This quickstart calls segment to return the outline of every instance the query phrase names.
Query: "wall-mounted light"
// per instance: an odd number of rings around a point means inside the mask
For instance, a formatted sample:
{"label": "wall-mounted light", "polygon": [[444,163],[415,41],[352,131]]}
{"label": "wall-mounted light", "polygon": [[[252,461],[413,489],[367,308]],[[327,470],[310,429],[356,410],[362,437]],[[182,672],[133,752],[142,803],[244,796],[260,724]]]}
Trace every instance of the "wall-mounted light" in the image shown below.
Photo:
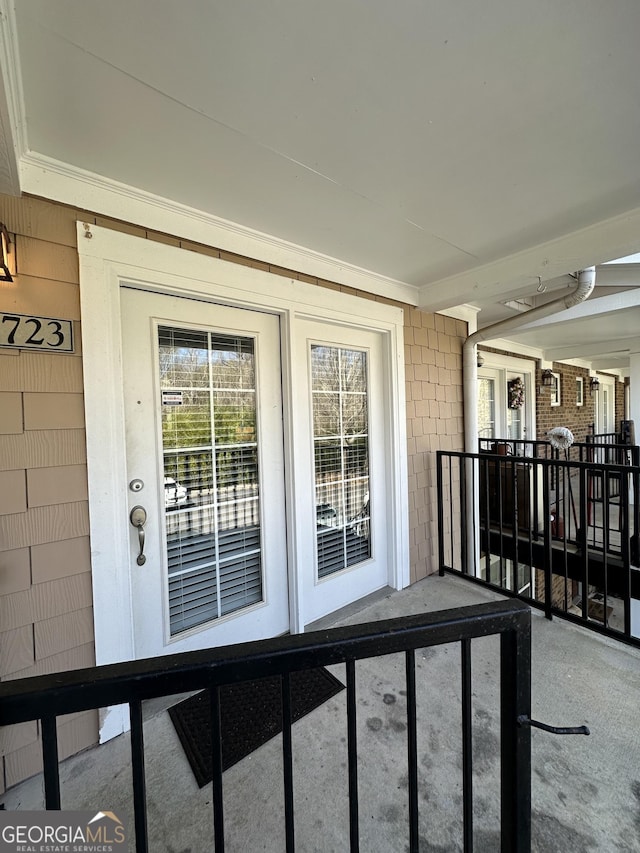
{"label": "wall-mounted light", "polygon": [[599,390],[600,382],[599,378],[596,376],[590,378],[590,391],[591,395]]}
{"label": "wall-mounted light", "polygon": [[0,281],[8,282],[12,282],[13,278],[10,272],[8,265],[9,246],[11,242],[6,227],[3,223],[0,223],[0,249],[1,253],[0,262]]}
{"label": "wall-mounted light", "polygon": [[553,387],[555,380],[552,371],[549,369],[543,369],[541,372],[541,384],[538,385],[536,390],[538,395],[542,394],[545,388],[549,387]]}
{"label": "wall-mounted light", "polygon": [[477,356],[477,367],[479,368],[483,366],[484,364],[484,359],[480,351],[478,351]]}

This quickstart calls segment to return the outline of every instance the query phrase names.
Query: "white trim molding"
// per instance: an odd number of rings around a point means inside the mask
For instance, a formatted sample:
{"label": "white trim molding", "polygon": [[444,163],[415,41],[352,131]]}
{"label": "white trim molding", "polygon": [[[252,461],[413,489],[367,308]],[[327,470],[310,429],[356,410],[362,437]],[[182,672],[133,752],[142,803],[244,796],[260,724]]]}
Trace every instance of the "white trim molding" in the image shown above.
{"label": "white trim molding", "polygon": [[281,267],[293,269],[310,276],[324,279],[415,306],[418,300],[418,291],[416,287],[216,216],[174,201],[33,152],[21,156],[20,173],[23,191],[150,229],[238,254]]}

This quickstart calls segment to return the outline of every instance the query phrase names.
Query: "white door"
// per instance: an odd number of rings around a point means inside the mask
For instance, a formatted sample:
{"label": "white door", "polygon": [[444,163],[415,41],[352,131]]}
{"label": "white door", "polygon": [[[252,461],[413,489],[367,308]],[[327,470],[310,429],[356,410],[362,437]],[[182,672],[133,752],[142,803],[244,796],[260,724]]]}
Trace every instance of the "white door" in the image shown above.
{"label": "white door", "polygon": [[597,395],[596,406],[596,432],[599,434],[606,434],[615,432],[616,430],[614,415],[615,391],[615,384],[607,379],[601,379],[598,389],[595,393]]}
{"label": "white door", "polygon": [[141,544],[138,528],[130,527],[130,578],[136,659],[274,636],[289,630],[289,616],[286,541],[279,321],[277,316],[189,299],[122,288],[122,335],[129,509],[141,505],[146,513],[143,556],[138,560]]}
{"label": "white door", "polygon": [[302,570],[303,599],[306,624],[389,584],[388,504],[385,447],[390,446],[388,421],[384,409],[384,374],[382,364],[382,341],[377,333],[358,329],[337,327],[310,321],[302,321],[297,353],[299,386],[309,402],[305,408],[309,419],[299,425],[307,437],[309,468],[308,503],[305,507],[310,523],[310,561]]}
{"label": "white door", "polygon": [[504,380],[502,371],[489,368],[478,368],[478,438],[506,438],[506,434],[503,430],[503,410],[504,404],[502,387]]}

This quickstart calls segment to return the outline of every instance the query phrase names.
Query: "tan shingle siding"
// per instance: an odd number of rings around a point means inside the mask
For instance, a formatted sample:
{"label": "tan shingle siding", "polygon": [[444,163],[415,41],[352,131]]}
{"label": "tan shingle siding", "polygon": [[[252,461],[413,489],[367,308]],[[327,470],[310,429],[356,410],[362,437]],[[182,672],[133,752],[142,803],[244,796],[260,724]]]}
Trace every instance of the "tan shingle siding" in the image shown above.
{"label": "tan shingle siding", "polygon": [[0,598],[0,623],[6,631],[66,613],[70,613],[92,605],[91,578],[88,573],[80,574],[45,583],[33,585],[29,589]]}
{"label": "tan shingle siding", "polygon": [[57,542],[31,546],[31,570],[33,583],[36,584],[50,581],[91,570],[89,537],[87,536]]}
{"label": "tan shingle siding", "polygon": [[29,507],[45,506],[60,503],[88,501],[87,472],[86,465],[72,465],[31,469],[27,471],[27,491]]}
{"label": "tan shingle siding", "polygon": [[51,506],[30,508],[25,512],[10,515],[0,516],[0,551],[18,549],[32,545],[89,535],[88,505],[86,501],[74,503],[69,503]]}
{"label": "tan shingle siding", "polygon": [[79,284],[79,259],[76,247],[62,245],[28,237],[16,235],[16,261],[19,275],[27,275],[36,278]]}
{"label": "tan shingle siding", "polygon": [[[5,596],[28,589],[31,583],[30,555],[28,547],[12,550],[7,550],[0,552],[0,596]],[[0,621],[0,630],[5,630],[6,626]]]}
{"label": "tan shingle siding", "polygon": [[23,670],[33,665],[35,659],[34,654],[33,628],[31,623],[16,629],[0,633],[0,678],[4,680],[9,674]]}
{"label": "tan shingle siding", "polygon": [[0,392],[0,434],[4,435],[11,434],[21,434],[23,431],[22,395],[18,392]]}
{"label": "tan shingle siding", "polygon": [[82,394],[62,393],[25,393],[23,402],[25,430],[64,429],[84,428],[84,403]]}
{"label": "tan shingle siding", "polygon": [[0,435],[0,470],[7,470],[13,468],[35,468],[51,466],[80,464],[86,462],[86,446],[84,429],[61,430],[32,430],[19,435]]}
{"label": "tan shingle siding", "polygon": [[91,606],[77,611],[37,622],[34,626],[35,656],[37,661],[51,656],[92,642],[94,637],[93,628],[93,610]]}
{"label": "tan shingle siding", "polygon": [[26,495],[25,470],[7,470],[0,473],[0,516],[16,513],[25,513],[27,508]]}

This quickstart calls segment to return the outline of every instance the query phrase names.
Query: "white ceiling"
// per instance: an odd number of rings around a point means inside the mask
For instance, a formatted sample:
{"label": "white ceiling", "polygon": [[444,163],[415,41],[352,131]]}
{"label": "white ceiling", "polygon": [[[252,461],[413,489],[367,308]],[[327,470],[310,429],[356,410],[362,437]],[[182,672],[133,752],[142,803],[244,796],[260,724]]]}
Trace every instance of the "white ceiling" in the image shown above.
{"label": "white ceiling", "polygon": [[535,292],[544,281],[548,292],[567,283],[562,277],[582,267],[625,255],[640,249],[640,50],[640,4],[635,0],[535,0],[458,0],[454,3],[432,0],[128,0],[0,0],[3,87],[0,115],[5,144],[0,161],[0,187],[55,197],[53,173],[105,178],[331,258],[345,268],[370,270],[395,294],[400,285],[421,306],[437,311],[468,302],[484,308],[481,325],[512,311],[495,304]]}

